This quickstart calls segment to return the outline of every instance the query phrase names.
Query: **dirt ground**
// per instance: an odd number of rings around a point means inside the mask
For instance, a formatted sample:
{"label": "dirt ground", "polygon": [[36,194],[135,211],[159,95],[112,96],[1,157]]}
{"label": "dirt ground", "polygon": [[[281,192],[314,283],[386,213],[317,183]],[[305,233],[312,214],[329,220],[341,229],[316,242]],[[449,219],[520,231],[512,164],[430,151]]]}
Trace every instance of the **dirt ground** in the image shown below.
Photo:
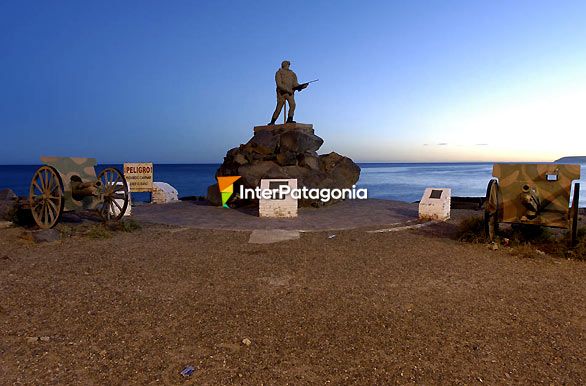
{"label": "dirt ground", "polygon": [[[198,230],[149,225],[133,232],[115,232],[111,238],[96,239],[75,235],[53,243],[35,244],[19,237],[23,229],[0,229],[0,384],[271,384],[499,384],[508,383],[585,384],[586,380],[586,262],[545,256],[537,258],[517,258],[502,248],[495,251],[482,244],[464,244],[453,239],[453,223],[400,232],[367,233],[363,230],[332,232],[303,233],[300,239],[265,245],[248,244],[249,232]],[[186,379],[179,372],[189,364],[197,369]]]}

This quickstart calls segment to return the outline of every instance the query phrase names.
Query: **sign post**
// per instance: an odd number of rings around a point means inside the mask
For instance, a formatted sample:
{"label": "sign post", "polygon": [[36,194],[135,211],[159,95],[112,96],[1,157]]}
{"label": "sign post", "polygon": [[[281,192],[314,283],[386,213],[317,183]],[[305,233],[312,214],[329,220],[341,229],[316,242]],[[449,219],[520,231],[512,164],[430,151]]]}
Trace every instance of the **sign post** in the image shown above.
{"label": "sign post", "polygon": [[139,192],[148,192],[152,194],[153,186],[153,163],[124,163],[124,175],[126,179],[130,189],[130,193]]}

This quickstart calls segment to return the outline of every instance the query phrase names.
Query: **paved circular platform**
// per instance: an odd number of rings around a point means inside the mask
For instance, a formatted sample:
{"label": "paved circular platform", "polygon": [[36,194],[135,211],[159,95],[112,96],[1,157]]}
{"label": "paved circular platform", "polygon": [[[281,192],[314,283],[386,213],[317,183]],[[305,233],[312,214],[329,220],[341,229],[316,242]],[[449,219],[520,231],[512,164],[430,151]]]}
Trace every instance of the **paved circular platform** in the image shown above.
{"label": "paved circular platform", "polygon": [[368,199],[370,200],[352,200],[344,201],[328,207],[320,208],[300,208],[298,218],[286,219],[277,219],[259,218],[257,209],[253,208],[237,209],[230,209],[212,206],[205,203],[188,201],[169,204],[156,204],[133,207],[133,218],[139,221],[204,229],[243,230],[268,229],[277,229],[311,231],[324,230],[340,230],[379,226],[393,226],[416,220],[418,216],[418,208],[417,204],[386,200]]}

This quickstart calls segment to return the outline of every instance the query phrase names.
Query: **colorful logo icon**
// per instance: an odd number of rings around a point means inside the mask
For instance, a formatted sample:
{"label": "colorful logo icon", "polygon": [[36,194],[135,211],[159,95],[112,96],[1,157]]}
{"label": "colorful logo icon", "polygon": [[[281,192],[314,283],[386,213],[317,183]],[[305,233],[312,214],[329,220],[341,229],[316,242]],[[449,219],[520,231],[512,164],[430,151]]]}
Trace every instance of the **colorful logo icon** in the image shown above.
{"label": "colorful logo icon", "polygon": [[221,195],[222,205],[223,207],[228,208],[227,202],[233,194],[234,190],[233,185],[235,182],[241,178],[241,176],[218,176],[217,179]]}

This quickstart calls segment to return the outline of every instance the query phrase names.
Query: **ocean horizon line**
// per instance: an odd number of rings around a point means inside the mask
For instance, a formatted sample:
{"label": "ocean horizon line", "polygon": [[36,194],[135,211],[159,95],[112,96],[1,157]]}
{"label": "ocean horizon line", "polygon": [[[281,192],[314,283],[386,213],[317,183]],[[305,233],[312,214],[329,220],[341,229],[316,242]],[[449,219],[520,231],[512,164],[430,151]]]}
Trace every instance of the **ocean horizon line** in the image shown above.
{"label": "ocean horizon line", "polygon": [[[485,164],[506,163],[511,164],[526,163],[530,164],[549,163],[556,163],[556,161],[379,161],[356,161],[357,164],[362,165],[379,165],[383,164],[398,165],[419,165],[417,164],[426,165],[472,165]],[[151,162],[155,165],[221,165],[221,162]],[[38,163],[10,163],[0,164],[0,167],[7,166],[13,167],[14,166],[36,166],[44,164],[40,162]],[[151,161],[126,161],[124,162],[98,162],[97,165],[121,165],[125,163],[130,163],[137,162],[142,163]]]}

